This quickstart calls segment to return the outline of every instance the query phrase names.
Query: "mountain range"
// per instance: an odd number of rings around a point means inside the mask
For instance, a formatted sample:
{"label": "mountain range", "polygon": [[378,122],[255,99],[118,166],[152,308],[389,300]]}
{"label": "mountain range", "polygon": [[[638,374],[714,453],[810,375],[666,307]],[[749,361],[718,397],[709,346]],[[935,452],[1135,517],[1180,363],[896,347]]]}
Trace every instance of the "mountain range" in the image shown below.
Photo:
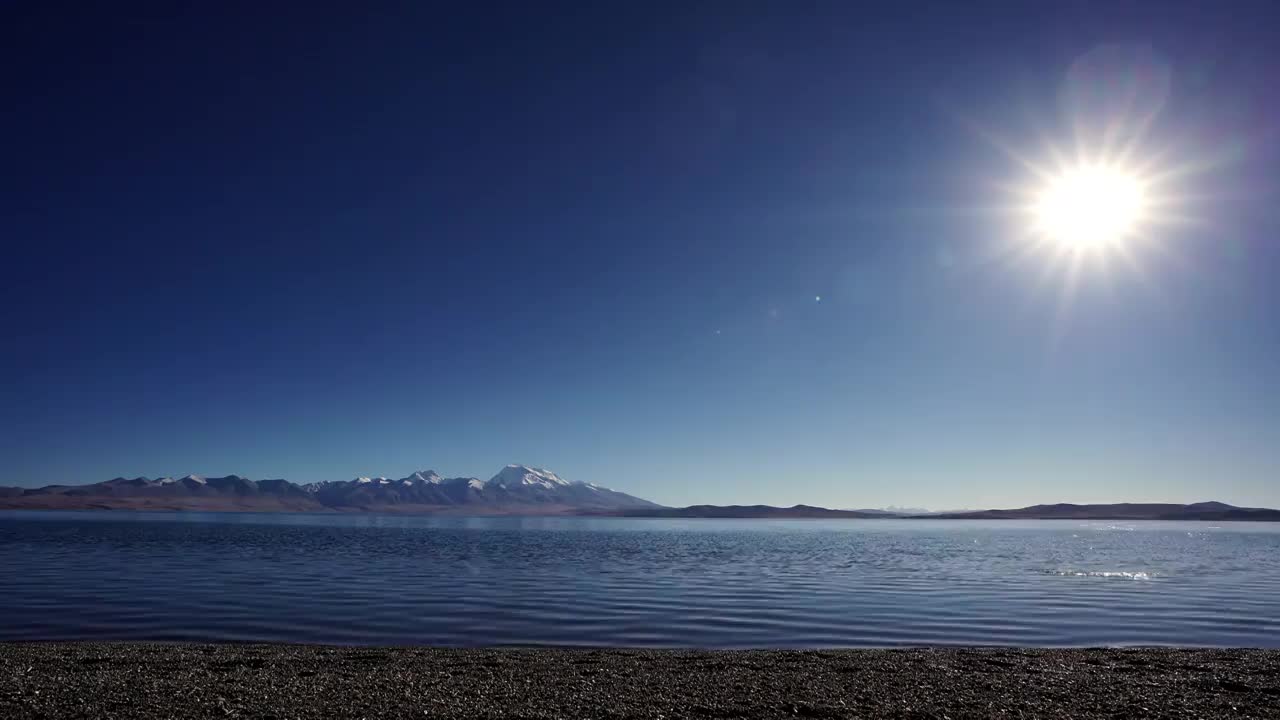
{"label": "mountain range", "polygon": [[1089,504],[1061,504],[1039,505],[1009,510],[992,510],[945,513],[925,516],[940,519],[1065,519],[1088,520],[1129,520],[1280,521],[1280,510],[1261,508],[1245,508],[1214,501],[1187,504],[1151,503]]}
{"label": "mountain range", "polygon": [[869,519],[902,517],[894,514],[878,511],[841,510],[805,505],[797,505],[789,507],[779,507],[764,505],[729,505],[725,506],[709,505],[695,505],[681,508],[660,507],[644,508],[631,508],[603,513],[592,513],[632,517],[703,518],[715,518],[766,519],[771,518],[818,519],[822,518]]}
{"label": "mountain range", "polygon": [[0,509],[113,509],[247,511],[362,511],[419,513],[512,514],[559,514],[635,510],[662,507],[648,501],[591,483],[565,480],[551,471],[520,465],[509,465],[487,481],[469,477],[444,478],[434,471],[418,471],[405,478],[361,477],[348,481],[332,481],[299,485],[282,479],[252,480],[236,475],[209,477],[190,475],[180,478],[119,478],[89,485],[56,485],[39,488],[0,487]]}
{"label": "mountain range", "polygon": [[866,519],[908,519],[931,520],[966,519],[1127,520],[1280,521],[1280,510],[1236,507],[1218,501],[1188,504],[1140,504],[1128,503],[1101,505],[1077,505],[1069,504],[1037,505],[1019,509],[925,513],[908,513],[877,510],[837,510],[805,505],[782,507],[762,505],[740,506],[697,505],[681,508],[631,508],[590,514],[606,514],[631,517],[822,519],[827,518]]}
{"label": "mountain range", "polygon": [[1239,507],[1219,502],[1191,503],[1050,504],[999,510],[933,512],[906,508],[842,510],[806,505],[779,507],[764,505],[700,505],[672,508],[591,483],[566,480],[548,470],[521,465],[508,465],[487,481],[471,477],[445,478],[430,470],[416,472],[404,478],[360,477],[351,480],[296,484],[282,479],[252,480],[236,475],[209,477],[190,475],[180,478],[119,478],[89,485],[55,485],[38,488],[0,487],[0,509],[115,509],[221,511],[441,513],[483,515],[574,515],[685,518],[871,519],[900,518],[940,520],[955,519],[996,519],[1280,521],[1280,510]]}

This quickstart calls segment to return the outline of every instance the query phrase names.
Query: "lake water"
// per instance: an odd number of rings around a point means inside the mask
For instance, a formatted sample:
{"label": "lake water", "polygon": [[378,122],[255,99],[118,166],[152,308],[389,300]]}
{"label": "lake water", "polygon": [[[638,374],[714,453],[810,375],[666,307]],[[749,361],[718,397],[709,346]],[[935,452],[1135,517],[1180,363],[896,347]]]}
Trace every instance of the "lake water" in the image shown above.
{"label": "lake water", "polygon": [[1016,644],[1052,646],[1153,645],[1280,646],[1280,524],[1044,521],[800,521],[438,517],[90,512],[0,512],[0,640],[82,639],[257,641],[373,644],[784,647]]}

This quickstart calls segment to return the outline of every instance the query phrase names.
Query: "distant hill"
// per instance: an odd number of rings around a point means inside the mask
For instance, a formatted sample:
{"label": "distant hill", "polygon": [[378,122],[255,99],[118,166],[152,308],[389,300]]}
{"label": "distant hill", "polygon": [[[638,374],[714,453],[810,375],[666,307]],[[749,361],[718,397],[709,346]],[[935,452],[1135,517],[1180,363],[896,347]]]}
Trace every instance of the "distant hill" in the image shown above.
{"label": "distant hill", "polygon": [[1096,520],[1137,520],[1280,521],[1280,510],[1237,507],[1218,502],[1188,504],[1040,505],[1014,510],[967,511],[905,515],[886,510],[837,510],[805,505],[782,507],[763,505],[697,505],[681,508],[636,508],[613,512],[592,512],[588,514],[634,517],[718,518],[814,518],[883,519],[906,518],[915,519],[1055,519]]}
{"label": "distant hill", "polygon": [[190,475],[180,478],[120,478],[88,485],[55,485],[38,488],[0,488],[0,509],[145,509],[223,511],[246,510],[275,511],[321,511],[325,509],[301,486],[282,480],[255,481],[236,475],[213,477]]}
{"label": "distant hill", "polygon": [[789,507],[779,507],[764,505],[743,506],[739,505],[720,506],[712,505],[696,505],[682,508],[641,508],[621,511],[608,514],[630,517],[719,518],[888,518],[897,516],[877,511],[838,510],[806,505],[797,505]]}
{"label": "distant hill", "polygon": [[655,503],[591,483],[564,480],[554,473],[521,465],[509,465],[488,481],[471,478],[443,478],[433,471],[422,471],[400,479],[360,477],[352,480],[301,485],[280,479],[254,481],[240,476],[206,477],[191,475],[181,478],[120,478],[89,485],[57,485],[38,488],[0,488],[0,509],[92,509],[313,512],[342,511],[479,514],[572,514],[662,507]]}
{"label": "distant hill", "polygon": [[1037,505],[1018,509],[977,511],[914,516],[919,518],[942,519],[1064,519],[1087,520],[1190,520],[1213,521],[1280,521],[1280,510],[1257,508],[1242,508],[1215,501],[1189,504],[1135,503],[1077,505],[1065,504]]}
{"label": "distant hill", "polygon": [[967,509],[961,509],[934,511],[923,508],[910,508],[890,506],[886,508],[871,508],[867,509],[859,508],[852,509],[851,511],[876,515],[895,517],[911,517],[927,515],[954,514],[958,513],[973,512],[973,510]]}

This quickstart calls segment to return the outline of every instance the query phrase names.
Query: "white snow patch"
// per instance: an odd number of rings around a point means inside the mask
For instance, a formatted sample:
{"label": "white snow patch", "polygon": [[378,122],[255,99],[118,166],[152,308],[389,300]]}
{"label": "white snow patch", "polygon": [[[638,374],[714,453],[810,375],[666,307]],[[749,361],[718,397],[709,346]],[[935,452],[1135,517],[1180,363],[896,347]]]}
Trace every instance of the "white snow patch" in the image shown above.
{"label": "white snow patch", "polygon": [[539,486],[549,489],[573,484],[561,478],[553,472],[539,468],[533,468],[521,465],[508,465],[490,480],[488,484],[499,487],[508,488],[516,486]]}

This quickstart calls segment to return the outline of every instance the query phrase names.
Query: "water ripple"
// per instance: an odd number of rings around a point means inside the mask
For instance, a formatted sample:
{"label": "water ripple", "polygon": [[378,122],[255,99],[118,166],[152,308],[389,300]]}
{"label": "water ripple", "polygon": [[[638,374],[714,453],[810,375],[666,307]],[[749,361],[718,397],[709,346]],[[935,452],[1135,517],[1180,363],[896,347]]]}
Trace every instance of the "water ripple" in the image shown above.
{"label": "water ripple", "polygon": [[866,521],[694,521],[543,518],[425,518],[342,516],[73,513],[0,513],[0,556],[5,592],[0,594],[0,640],[61,639],[265,641],[371,644],[776,647],[949,645],[1183,645],[1280,647],[1280,526],[1256,524],[1011,522]]}

